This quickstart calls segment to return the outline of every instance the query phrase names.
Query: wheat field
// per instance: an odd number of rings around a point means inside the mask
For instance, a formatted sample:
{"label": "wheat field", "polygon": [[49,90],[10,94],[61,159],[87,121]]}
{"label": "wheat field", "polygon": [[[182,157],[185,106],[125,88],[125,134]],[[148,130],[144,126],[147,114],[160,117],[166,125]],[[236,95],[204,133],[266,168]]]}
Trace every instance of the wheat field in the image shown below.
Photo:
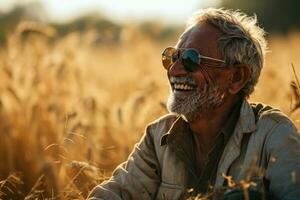
{"label": "wheat field", "polygon": [[[116,166],[127,158],[133,146],[140,138],[147,123],[166,113],[165,102],[169,91],[166,73],[161,65],[160,54],[164,47],[172,45],[177,41],[175,37],[166,42],[158,42],[146,36],[133,27],[123,27],[121,43],[109,43],[98,45],[93,45],[98,36],[96,31],[87,31],[83,33],[74,32],[56,40],[51,39],[56,32],[52,28],[23,23],[14,32],[7,36],[7,44],[0,49],[0,132],[1,136],[0,145],[0,199],[85,199],[90,189],[108,177]],[[250,101],[261,101],[279,108],[286,113],[299,125],[299,110],[291,111],[298,101],[290,87],[291,80],[296,80],[292,68],[292,63],[295,67],[295,71],[300,73],[300,59],[297,54],[300,50],[300,33],[292,32],[285,36],[269,35],[269,52],[267,56],[265,67],[255,92],[251,97]]]}

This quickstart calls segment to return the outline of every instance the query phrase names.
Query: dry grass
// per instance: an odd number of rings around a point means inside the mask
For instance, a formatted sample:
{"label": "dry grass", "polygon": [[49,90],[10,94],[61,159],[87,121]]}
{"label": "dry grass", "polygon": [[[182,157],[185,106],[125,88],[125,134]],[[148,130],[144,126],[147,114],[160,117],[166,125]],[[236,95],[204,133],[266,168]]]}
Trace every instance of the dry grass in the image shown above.
{"label": "dry grass", "polygon": [[[174,40],[167,44],[163,44],[153,41],[132,28],[124,27],[121,44],[95,45],[93,43],[99,35],[94,31],[89,31],[82,35],[75,33],[70,34],[54,43],[51,38],[55,31],[48,27],[41,27],[34,24],[22,24],[15,33],[9,36],[7,46],[0,49],[0,135],[0,198],[27,199],[84,199],[91,188],[110,175],[115,166],[126,159],[133,146],[139,139],[147,123],[166,112],[164,102],[168,94],[168,87],[165,73],[160,63],[160,52],[167,45],[171,45]],[[291,114],[292,94],[290,87],[290,81],[294,78],[291,65],[300,66],[299,50],[300,34],[292,33],[286,38],[272,36],[270,40],[270,52],[267,58],[267,64],[252,100],[257,101],[264,101],[282,109],[298,122],[298,115],[297,110]]]}

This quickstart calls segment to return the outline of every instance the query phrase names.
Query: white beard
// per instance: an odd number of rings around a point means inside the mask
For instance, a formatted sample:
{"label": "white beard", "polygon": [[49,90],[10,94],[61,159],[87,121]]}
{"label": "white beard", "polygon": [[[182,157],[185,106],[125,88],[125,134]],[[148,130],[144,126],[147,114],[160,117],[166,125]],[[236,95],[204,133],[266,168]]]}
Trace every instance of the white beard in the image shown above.
{"label": "white beard", "polygon": [[[193,120],[205,113],[214,109],[221,105],[223,101],[225,94],[219,91],[219,89],[216,85],[210,84],[206,84],[201,87],[202,88],[197,87],[192,94],[189,95],[184,97],[180,96],[176,96],[171,89],[169,97],[168,96],[167,107],[168,111],[171,112],[182,115],[188,120]],[[185,82],[195,82],[189,78],[184,78],[189,80]]]}

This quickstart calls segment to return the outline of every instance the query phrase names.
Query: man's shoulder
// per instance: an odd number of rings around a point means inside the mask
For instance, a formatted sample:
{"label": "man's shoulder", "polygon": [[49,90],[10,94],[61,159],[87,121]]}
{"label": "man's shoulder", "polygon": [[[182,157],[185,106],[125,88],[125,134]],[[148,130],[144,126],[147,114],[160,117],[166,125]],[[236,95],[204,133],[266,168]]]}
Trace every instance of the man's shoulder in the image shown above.
{"label": "man's shoulder", "polygon": [[273,121],[275,123],[289,123],[294,124],[292,120],[283,112],[279,109],[263,103],[251,102],[250,104],[253,110],[255,117],[256,122],[258,122],[262,121],[269,120]]}
{"label": "man's shoulder", "polygon": [[271,137],[276,139],[286,137],[291,134],[294,135],[294,134],[298,135],[298,131],[296,126],[294,122],[284,113],[279,109],[262,103],[250,103],[251,106],[254,112],[257,130],[259,132],[266,136],[271,135],[275,136],[276,137]]}

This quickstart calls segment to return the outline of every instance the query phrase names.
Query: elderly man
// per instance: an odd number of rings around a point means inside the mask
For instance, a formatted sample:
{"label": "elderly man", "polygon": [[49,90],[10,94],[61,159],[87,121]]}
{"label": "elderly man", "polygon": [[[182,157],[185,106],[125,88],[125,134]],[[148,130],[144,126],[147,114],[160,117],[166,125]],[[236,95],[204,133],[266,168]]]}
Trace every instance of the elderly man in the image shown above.
{"label": "elderly man", "polygon": [[89,198],[94,200],[99,199],[182,199],[191,194],[205,194],[209,192],[216,192],[220,188],[230,188],[233,184],[229,177],[238,185],[242,180],[252,184],[252,191],[256,191],[262,195],[266,194],[273,195],[274,199],[300,199],[300,136],[291,120],[278,110],[262,104],[249,104],[247,98],[253,91],[263,66],[266,47],[263,30],[256,25],[256,19],[248,17],[241,13],[222,9],[206,9],[198,12],[189,22],[185,31],[180,37],[175,47],[167,47],[162,54],[162,62],[167,72],[171,88],[170,94],[167,105],[170,113],[150,124],[146,129],[144,136],[136,146],[126,162],[117,167],[110,179],[96,187],[91,193]]}

